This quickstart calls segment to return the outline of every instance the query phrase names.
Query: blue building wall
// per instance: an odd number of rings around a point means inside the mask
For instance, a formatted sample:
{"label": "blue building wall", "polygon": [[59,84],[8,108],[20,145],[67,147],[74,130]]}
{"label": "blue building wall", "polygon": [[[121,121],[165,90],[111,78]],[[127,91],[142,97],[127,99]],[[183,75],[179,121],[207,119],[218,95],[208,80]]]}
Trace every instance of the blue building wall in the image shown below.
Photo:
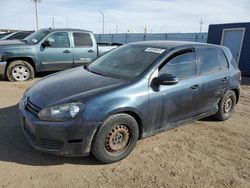
{"label": "blue building wall", "polygon": [[242,74],[246,76],[250,76],[250,23],[233,23],[231,24],[222,24],[210,25],[209,28],[207,42],[209,43],[216,44],[220,45],[221,43],[222,36],[223,32],[223,29],[240,28],[245,28],[245,31],[241,53],[239,60],[239,67],[242,72]]}
{"label": "blue building wall", "polygon": [[119,43],[124,44],[132,42],[142,41],[155,40],[170,40],[185,41],[204,42],[204,43],[207,42],[207,33],[171,33],[143,34],[132,33],[130,34],[95,34],[95,35],[97,42],[102,43]]}

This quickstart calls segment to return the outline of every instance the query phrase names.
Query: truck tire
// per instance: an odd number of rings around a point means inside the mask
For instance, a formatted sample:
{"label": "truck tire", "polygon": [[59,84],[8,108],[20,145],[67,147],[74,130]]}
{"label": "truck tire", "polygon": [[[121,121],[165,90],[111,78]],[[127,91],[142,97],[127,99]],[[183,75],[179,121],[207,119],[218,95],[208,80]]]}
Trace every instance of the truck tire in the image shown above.
{"label": "truck tire", "polygon": [[230,90],[226,92],[220,101],[218,105],[219,105],[219,109],[217,113],[214,116],[217,120],[224,121],[230,118],[231,117],[235,107],[236,103],[236,95],[234,91]]}
{"label": "truck tire", "polygon": [[139,131],[137,121],[133,117],[128,114],[124,113],[120,113],[111,116],[105,120],[96,133],[92,143],[91,150],[92,154],[94,155],[96,159],[103,163],[112,163],[120,160],[128,156],[131,152],[135,146],[138,139]]}
{"label": "truck tire", "polygon": [[27,61],[21,60],[17,60],[10,62],[10,63],[7,68],[6,72],[6,76],[9,81],[26,81],[32,79],[33,79],[35,74],[34,69]]}

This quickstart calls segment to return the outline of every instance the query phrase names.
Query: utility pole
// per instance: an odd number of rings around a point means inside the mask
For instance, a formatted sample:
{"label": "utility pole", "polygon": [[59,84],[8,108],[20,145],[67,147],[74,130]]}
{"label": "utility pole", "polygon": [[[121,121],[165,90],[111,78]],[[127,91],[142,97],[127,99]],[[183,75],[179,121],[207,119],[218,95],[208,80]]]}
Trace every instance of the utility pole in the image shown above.
{"label": "utility pole", "polygon": [[66,15],[66,25],[68,29],[68,17]]}
{"label": "utility pole", "polygon": [[55,21],[53,16],[52,18],[52,28],[56,27],[55,26]]}
{"label": "utility pole", "polygon": [[36,21],[36,28],[38,31],[38,14],[37,7],[37,3],[40,3],[42,1],[40,0],[30,0],[33,1],[35,3],[35,7]]}
{"label": "utility pole", "polygon": [[202,18],[201,17],[200,26],[200,34],[202,31],[202,27],[204,23]]}
{"label": "utility pole", "polygon": [[116,35],[118,32],[118,25],[116,25]]}
{"label": "utility pole", "polygon": [[99,10],[98,12],[102,15],[102,34],[104,34],[104,13],[103,12]]}

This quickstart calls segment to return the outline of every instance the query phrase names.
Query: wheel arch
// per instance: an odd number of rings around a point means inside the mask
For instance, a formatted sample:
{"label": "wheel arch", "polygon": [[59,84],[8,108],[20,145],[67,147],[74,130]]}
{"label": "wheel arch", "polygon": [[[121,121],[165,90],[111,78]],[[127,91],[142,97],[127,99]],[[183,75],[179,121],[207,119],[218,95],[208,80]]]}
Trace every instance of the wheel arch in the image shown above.
{"label": "wheel arch", "polygon": [[33,68],[36,73],[36,71],[35,60],[34,62],[33,58],[29,57],[11,57],[13,58],[9,58],[5,61],[7,62],[6,68],[7,67],[9,66],[11,62],[18,60],[22,60],[28,62]]}
{"label": "wheel arch", "polygon": [[238,88],[231,88],[231,90],[235,93],[236,97],[236,105],[238,103],[240,96],[240,92]]}
{"label": "wheel arch", "polygon": [[128,108],[120,108],[122,109],[117,109],[107,114],[103,120],[103,121],[109,117],[116,114],[123,113],[127,114],[133,117],[136,121],[138,125],[139,131],[139,135],[138,139],[141,139],[142,138],[143,130],[145,123],[142,118],[141,114],[134,109]]}

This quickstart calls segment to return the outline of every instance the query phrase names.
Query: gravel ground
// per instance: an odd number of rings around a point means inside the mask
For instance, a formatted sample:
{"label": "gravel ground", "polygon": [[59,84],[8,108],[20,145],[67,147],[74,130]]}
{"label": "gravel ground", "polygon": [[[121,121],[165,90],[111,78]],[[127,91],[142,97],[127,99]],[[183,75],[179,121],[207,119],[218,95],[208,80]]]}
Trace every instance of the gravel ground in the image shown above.
{"label": "gravel ground", "polygon": [[79,187],[217,187],[243,187],[250,188],[250,78],[244,78],[242,85],[241,99],[233,116],[227,121],[223,122],[219,122],[210,117],[139,141],[136,147],[129,157],[121,161],[114,164],[104,165],[96,161],[92,156],[81,158],[68,158],[55,156],[38,152],[29,146],[24,137],[20,129],[17,113],[17,103],[23,93],[34,81],[31,81],[23,83],[0,81],[0,187]]}

